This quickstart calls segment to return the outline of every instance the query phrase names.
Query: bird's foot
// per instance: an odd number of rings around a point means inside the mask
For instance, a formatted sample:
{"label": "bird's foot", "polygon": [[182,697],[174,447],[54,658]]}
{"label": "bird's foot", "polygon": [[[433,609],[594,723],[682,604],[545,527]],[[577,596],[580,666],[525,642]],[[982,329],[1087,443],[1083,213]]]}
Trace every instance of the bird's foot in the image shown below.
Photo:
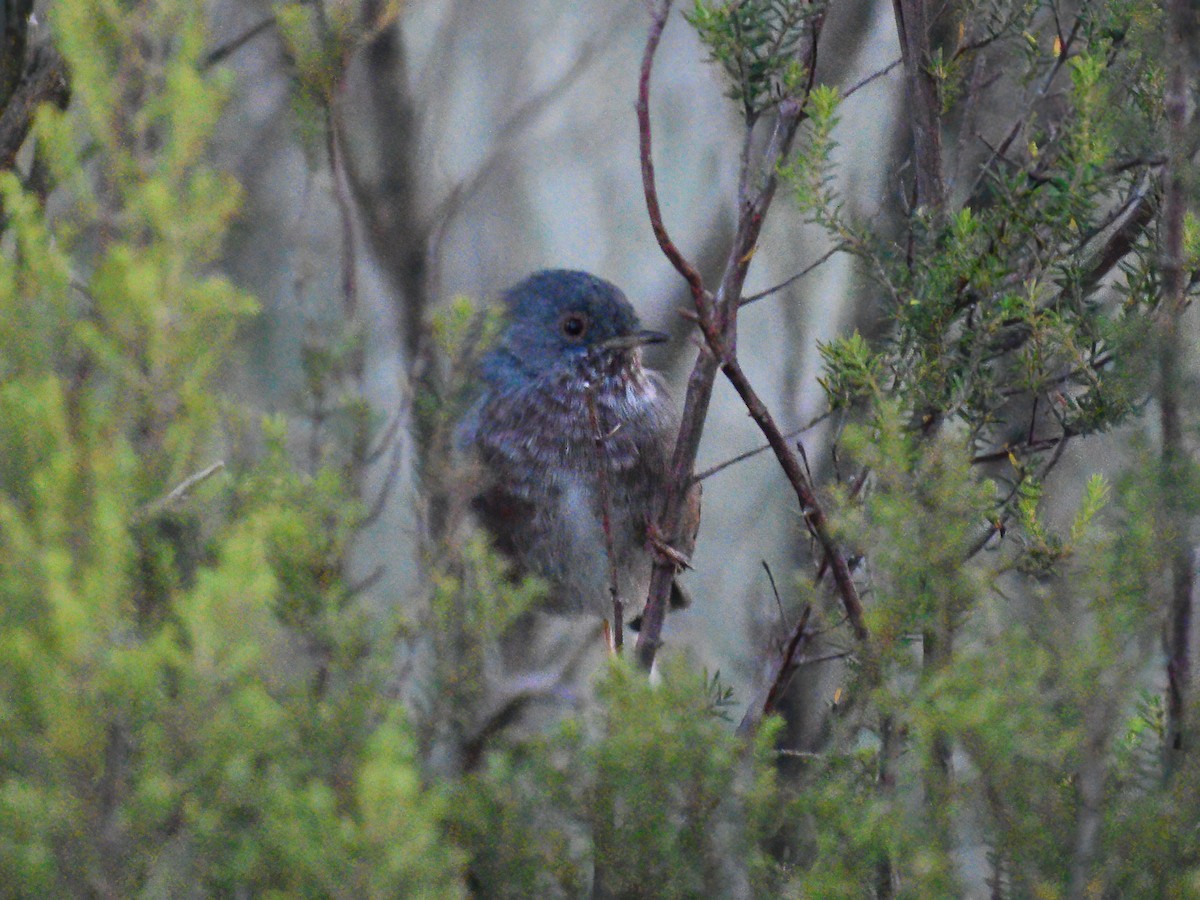
{"label": "bird's foot", "polygon": [[648,548],[662,559],[666,560],[675,566],[677,570],[692,570],[690,559],[665,540],[655,523],[648,522],[646,531]]}

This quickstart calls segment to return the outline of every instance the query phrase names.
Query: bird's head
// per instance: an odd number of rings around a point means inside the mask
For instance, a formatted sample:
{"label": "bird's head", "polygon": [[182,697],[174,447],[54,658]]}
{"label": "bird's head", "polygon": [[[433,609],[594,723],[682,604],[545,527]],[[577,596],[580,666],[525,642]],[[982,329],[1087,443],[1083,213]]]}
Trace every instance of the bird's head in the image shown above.
{"label": "bird's head", "polygon": [[584,272],[565,270],[546,270],[535,273],[509,290],[505,295],[507,326],[499,345],[490,353],[484,364],[485,375],[491,380],[505,382],[534,380],[560,372],[579,370],[589,363],[601,365],[610,360],[636,360],[638,347],[667,340],[664,333],[642,329],[634,309],[618,288],[604,280]]}

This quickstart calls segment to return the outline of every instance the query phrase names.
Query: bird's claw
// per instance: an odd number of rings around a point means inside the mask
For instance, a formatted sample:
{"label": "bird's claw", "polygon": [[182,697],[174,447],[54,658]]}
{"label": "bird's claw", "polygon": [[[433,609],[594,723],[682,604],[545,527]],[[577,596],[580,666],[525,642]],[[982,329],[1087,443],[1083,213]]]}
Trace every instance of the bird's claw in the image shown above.
{"label": "bird's claw", "polygon": [[675,566],[677,570],[692,570],[690,559],[665,540],[655,523],[649,522],[647,526],[647,543],[650,549],[660,557]]}

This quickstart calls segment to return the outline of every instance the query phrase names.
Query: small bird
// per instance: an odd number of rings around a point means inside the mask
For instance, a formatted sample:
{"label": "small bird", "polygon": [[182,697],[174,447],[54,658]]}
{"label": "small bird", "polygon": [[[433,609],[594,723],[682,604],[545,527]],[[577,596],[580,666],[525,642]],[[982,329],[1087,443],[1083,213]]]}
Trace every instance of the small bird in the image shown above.
{"label": "small bird", "polygon": [[[664,333],[643,329],[631,304],[614,284],[581,271],[545,270],[531,275],[504,294],[507,322],[499,343],[481,359],[479,375],[483,393],[459,427],[458,444],[475,453],[485,476],[471,506],[496,547],[514,562],[518,574],[535,573],[550,583],[549,609],[560,612],[590,612],[607,617],[611,613],[610,572],[603,523],[601,465],[606,483],[613,552],[620,597],[636,611],[645,599],[656,542],[651,525],[661,510],[678,418],[660,376],[642,366],[641,347],[668,340]],[[662,552],[690,554],[696,531],[689,527],[688,546]],[[688,496],[698,525],[699,485]],[[687,603],[678,585],[672,592],[672,606]]]}

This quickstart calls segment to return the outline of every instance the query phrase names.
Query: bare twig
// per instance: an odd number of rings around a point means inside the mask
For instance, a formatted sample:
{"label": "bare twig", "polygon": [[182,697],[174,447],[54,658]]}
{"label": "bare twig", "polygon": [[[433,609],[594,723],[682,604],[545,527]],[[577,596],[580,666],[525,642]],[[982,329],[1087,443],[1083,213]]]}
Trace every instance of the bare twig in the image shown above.
{"label": "bare twig", "polygon": [[200,66],[201,70],[206,70],[222,62],[253,40],[273,27],[276,21],[274,16],[269,16],[235,37],[215,48],[207,54]]}
{"label": "bare twig", "polygon": [[652,9],[652,20],[640,70],[638,98],[636,108],[640,139],[639,144],[644,195],[653,231],[664,254],[688,284],[702,319],[712,311],[699,273],[687,260],[671,239],[665,227],[657,193],[652,151],[649,104],[650,78],[655,55],[672,6],[672,0],[663,0]]}
{"label": "bare twig", "polygon": [[759,560],[768,578],[779,613],[781,625],[786,627],[786,615],[783,607],[781,598],[772,572],[766,560]]}
{"label": "bare twig", "polygon": [[993,156],[987,162],[979,167],[979,173],[970,190],[971,197],[977,195],[983,181],[996,161],[1001,158],[1029,120],[1038,101],[1045,97],[1070,56],[1071,48],[1081,26],[1081,19],[1077,17],[1070,32],[1063,41],[1061,51],[1044,78],[1027,101],[1025,110],[1019,118],[1015,121],[998,147],[994,149],[989,146]]}
{"label": "bare twig", "polygon": [[807,628],[811,613],[811,604],[806,604],[796,625],[783,649],[772,664],[770,673],[765,682],[766,686],[761,698],[750,704],[737,729],[738,733],[744,735],[753,733],[764,718],[773,712],[800,662],[799,655],[811,635]]}
{"label": "bare twig", "polygon": [[844,244],[839,244],[828,251],[812,263],[799,272],[776,285],[765,290],[744,298],[739,302],[742,307],[776,293],[784,289],[809,274],[829,260],[832,256],[847,249]]}
{"label": "bare twig", "polygon": [[[693,476],[692,481],[697,482],[705,480],[729,467],[751,458],[771,448],[772,444],[766,443],[722,462],[714,465]],[[824,421],[832,415],[833,410],[827,410],[812,419],[806,424],[783,435],[787,439],[798,437]]]}
{"label": "bare twig", "polygon": [[608,566],[609,586],[612,608],[612,648],[618,655],[623,647],[624,615],[623,601],[620,596],[612,526],[608,456],[606,446],[607,437],[601,430],[596,401],[596,385],[588,385],[586,393],[590,428],[592,432],[597,474],[597,483],[606,556]]}
{"label": "bare twig", "polygon": [[800,462],[776,425],[769,411],[753,389],[736,359],[730,358],[723,362],[722,370],[765,435],[800,501],[802,514],[825,553],[840,597],[855,635],[861,640],[867,638],[863,607],[845,555],[832,536],[826,517],[812,487],[801,468]]}
{"label": "bare twig", "polygon": [[[649,110],[650,77],[655,54],[672,5],[670,0],[663,0],[651,9],[651,25],[642,62],[638,88],[637,115],[642,179],[648,214],[657,240],[664,254],[689,285],[701,322],[711,323],[712,302],[697,271],[683,256],[671,240],[663,222],[654,175]],[[658,524],[658,532],[669,542],[675,542],[680,534],[687,487],[690,482],[708,408],[717,367],[715,356],[702,347],[689,379],[663,507]],[[637,642],[637,655],[642,666],[649,670],[657,651],[668,597],[675,572],[674,563],[666,558],[656,560]]]}
{"label": "bare twig", "polygon": [[842,99],[844,100],[874,81],[888,74],[901,64],[903,60],[898,58],[894,60],[886,66],[861,79],[842,94]]}
{"label": "bare twig", "polygon": [[488,150],[472,172],[459,181],[435,207],[429,219],[436,238],[497,171],[497,162],[512,150],[512,142],[568,92],[590,68],[600,50],[611,45],[611,39],[617,27],[614,23],[604,34],[581,46],[566,70],[547,87],[525,100],[499,128]]}
{"label": "bare twig", "polygon": [[225,461],[217,461],[211,465],[187,477],[167,494],[140,508],[135,515],[136,521],[145,521],[185,500],[192,490],[197,486],[225,468]]}
{"label": "bare twig", "polygon": [[802,657],[796,662],[797,667],[812,665],[852,658],[855,655],[850,651],[838,651],[815,657]]}

